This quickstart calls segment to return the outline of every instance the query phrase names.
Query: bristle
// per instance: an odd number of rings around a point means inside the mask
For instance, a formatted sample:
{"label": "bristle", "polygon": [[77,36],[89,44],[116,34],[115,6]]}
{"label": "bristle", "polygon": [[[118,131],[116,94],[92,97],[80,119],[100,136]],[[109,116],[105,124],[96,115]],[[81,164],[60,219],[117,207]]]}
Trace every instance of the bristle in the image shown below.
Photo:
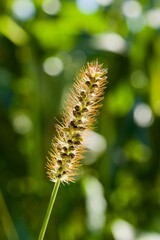
{"label": "bristle", "polygon": [[65,106],[64,111],[62,118],[61,123],[56,125],[56,130],[57,136],[54,137],[52,143],[52,147],[50,151],[50,158],[47,163],[47,173],[49,178],[52,182],[56,182],[59,178],[61,182],[69,183],[70,182],[74,182],[80,165],[80,161],[83,157],[82,155],[85,149],[84,148],[83,140],[85,135],[87,131],[91,129],[98,113],[98,111],[101,106],[100,102],[102,101],[105,87],[107,82],[107,76],[106,78],[107,69],[102,68],[102,65],[98,64],[98,60],[93,62],[89,63],[88,62],[86,67],[82,68],[78,77],[69,96]]}

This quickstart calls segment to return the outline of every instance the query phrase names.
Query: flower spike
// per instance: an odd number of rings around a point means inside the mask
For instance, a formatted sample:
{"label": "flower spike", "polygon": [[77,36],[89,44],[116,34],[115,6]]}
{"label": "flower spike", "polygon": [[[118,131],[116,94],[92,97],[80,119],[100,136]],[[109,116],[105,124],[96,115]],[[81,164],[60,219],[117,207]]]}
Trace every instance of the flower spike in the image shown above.
{"label": "flower spike", "polygon": [[63,112],[62,117],[61,123],[56,125],[56,136],[54,137],[51,145],[50,156],[47,163],[47,172],[49,179],[53,182],[57,182],[58,180],[65,183],[74,182],[76,176],[80,165],[80,160],[83,158],[82,153],[85,151],[83,141],[85,136],[88,130],[92,129],[94,123],[100,107],[101,107],[101,102],[103,98],[105,86],[106,86],[107,80],[106,73],[107,75],[107,69],[102,68],[102,65],[97,62],[99,61],[95,61],[90,63],[87,63],[86,67],[82,68],[70,93]]}

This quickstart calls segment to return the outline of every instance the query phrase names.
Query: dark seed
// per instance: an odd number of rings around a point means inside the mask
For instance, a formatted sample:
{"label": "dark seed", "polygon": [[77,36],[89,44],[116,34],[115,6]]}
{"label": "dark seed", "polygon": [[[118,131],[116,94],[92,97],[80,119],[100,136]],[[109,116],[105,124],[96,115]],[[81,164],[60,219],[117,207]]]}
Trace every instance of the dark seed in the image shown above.
{"label": "dark seed", "polygon": [[103,78],[99,77],[94,79],[96,80],[95,81],[97,82]]}
{"label": "dark seed", "polygon": [[66,153],[67,150],[67,147],[63,147],[63,149]]}
{"label": "dark seed", "polygon": [[97,84],[93,84],[92,87],[93,88],[97,88],[99,86]]}
{"label": "dark seed", "polygon": [[61,150],[62,149],[60,145],[58,145],[57,148],[57,150]]}
{"label": "dark seed", "polygon": [[77,138],[81,137],[82,136],[78,133],[77,133],[72,137]]}
{"label": "dark seed", "polygon": [[70,122],[70,126],[71,126],[75,128],[77,128],[77,126],[75,122],[76,121],[72,121]]}
{"label": "dark seed", "polygon": [[82,120],[78,120],[77,122],[78,124],[82,124],[83,123]]}
{"label": "dark seed", "polygon": [[81,115],[81,113],[79,111],[73,110],[73,115],[76,117],[80,117]]}
{"label": "dark seed", "polygon": [[84,112],[88,112],[88,110],[89,109],[85,108],[81,111]]}
{"label": "dark seed", "polygon": [[85,83],[88,87],[89,86],[91,85],[90,81],[86,81]]}
{"label": "dark seed", "polygon": [[62,161],[60,160],[57,161],[58,165],[62,165]]}
{"label": "dark seed", "polygon": [[74,150],[74,146],[70,146],[69,148],[70,152],[72,150]]}
{"label": "dark seed", "polygon": [[86,129],[83,127],[78,127],[78,129],[82,131]]}
{"label": "dark seed", "polygon": [[80,110],[80,106],[78,105],[76,105],[75,108],[76,111],[79,111]]}
{"label": "dark seed", "polygon": [[81,103],[83,100],[84,99],[80,96],[79,95],[78,99]]}
{"label": "dark seed", "polygon": [[91,76],[90,78],[92,82],[95,81],[95,77],[93,77]]}
{"label": "dark seed", "polygon": [[74,141],[74,144],[79,145],[82,143],[79,141]]}
{"label": "dark seed", "polygon": [[74,158],[75,155],[72,153],[69,154],[71,158]]}
{"label": "dark seed", "polygon": [[64,157],[69,156],[65,153],[62,153],[61,156]]}
{"label": "dark seed", "polygon": [[73,122],[72,120],[70,123],[71,126],[74,126],[75,124],[74,120]]}
{"label": "dark seed", "polygon": [[73,142],[70,138],[68,141],[69,144],[72,144]]}
{"label": "dark seed", "polygon": [[86,97],[86,93],[83,91],[81,91],[81,95],[84,99]]}

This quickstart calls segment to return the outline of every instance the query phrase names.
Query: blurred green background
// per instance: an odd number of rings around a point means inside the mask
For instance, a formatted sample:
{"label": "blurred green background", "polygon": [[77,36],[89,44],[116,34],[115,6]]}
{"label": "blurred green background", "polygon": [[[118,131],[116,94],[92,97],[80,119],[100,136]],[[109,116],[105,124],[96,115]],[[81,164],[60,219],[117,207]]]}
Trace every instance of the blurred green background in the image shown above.
{"label": "blurred green background", "polygon": [[47,230],[45,239],[66,240],[160,240],[160,93],[160,1],[154,0],[150,1],[98,0],[1,0],[0,5],[0,192],[0,240],[37,240],[53,186],[46,176],[45,164],[51,140],[55,132],[54,124],[60,119],[60,114],[65,97],[73,83],[80,68],[88,61],[98,59],[109,71],[108,77],[109,83],[105,93],[104,104],[99,117],[95,131],[86,140],[88,151],[83,162],[80,175],[76,183],[65,186],[61,185]]}

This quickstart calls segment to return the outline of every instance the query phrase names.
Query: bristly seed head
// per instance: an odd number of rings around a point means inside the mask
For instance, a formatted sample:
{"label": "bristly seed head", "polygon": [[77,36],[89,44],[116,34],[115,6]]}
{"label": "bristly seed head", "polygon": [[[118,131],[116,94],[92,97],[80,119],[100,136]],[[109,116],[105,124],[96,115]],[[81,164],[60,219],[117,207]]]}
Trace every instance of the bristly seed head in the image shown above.
{"label": "bristly seed head", "polygon": [[62,124],[56,124],[57,137],[53,137],[52,148],[50,154],[50,158],[47,163],[47,173],[49,178],[52,182],[56,182],[59,178],[60,181],[65,183],[74,182],[76,176],[80,165],[80,161],[83,157],[82,154],[85,150],[84,147],[83,140],[88,130],[90,130],[97,116],[98,110],[101,106],[100,102],[103,98],[104,91],[107,81],[107,69],[102,68],[98,61],[93,61],[95,62],[87,63],[86,67],[82,69],[72,90],[72,95],[69,95],[66,105],[64,109],[64,114],[62,117]]}

